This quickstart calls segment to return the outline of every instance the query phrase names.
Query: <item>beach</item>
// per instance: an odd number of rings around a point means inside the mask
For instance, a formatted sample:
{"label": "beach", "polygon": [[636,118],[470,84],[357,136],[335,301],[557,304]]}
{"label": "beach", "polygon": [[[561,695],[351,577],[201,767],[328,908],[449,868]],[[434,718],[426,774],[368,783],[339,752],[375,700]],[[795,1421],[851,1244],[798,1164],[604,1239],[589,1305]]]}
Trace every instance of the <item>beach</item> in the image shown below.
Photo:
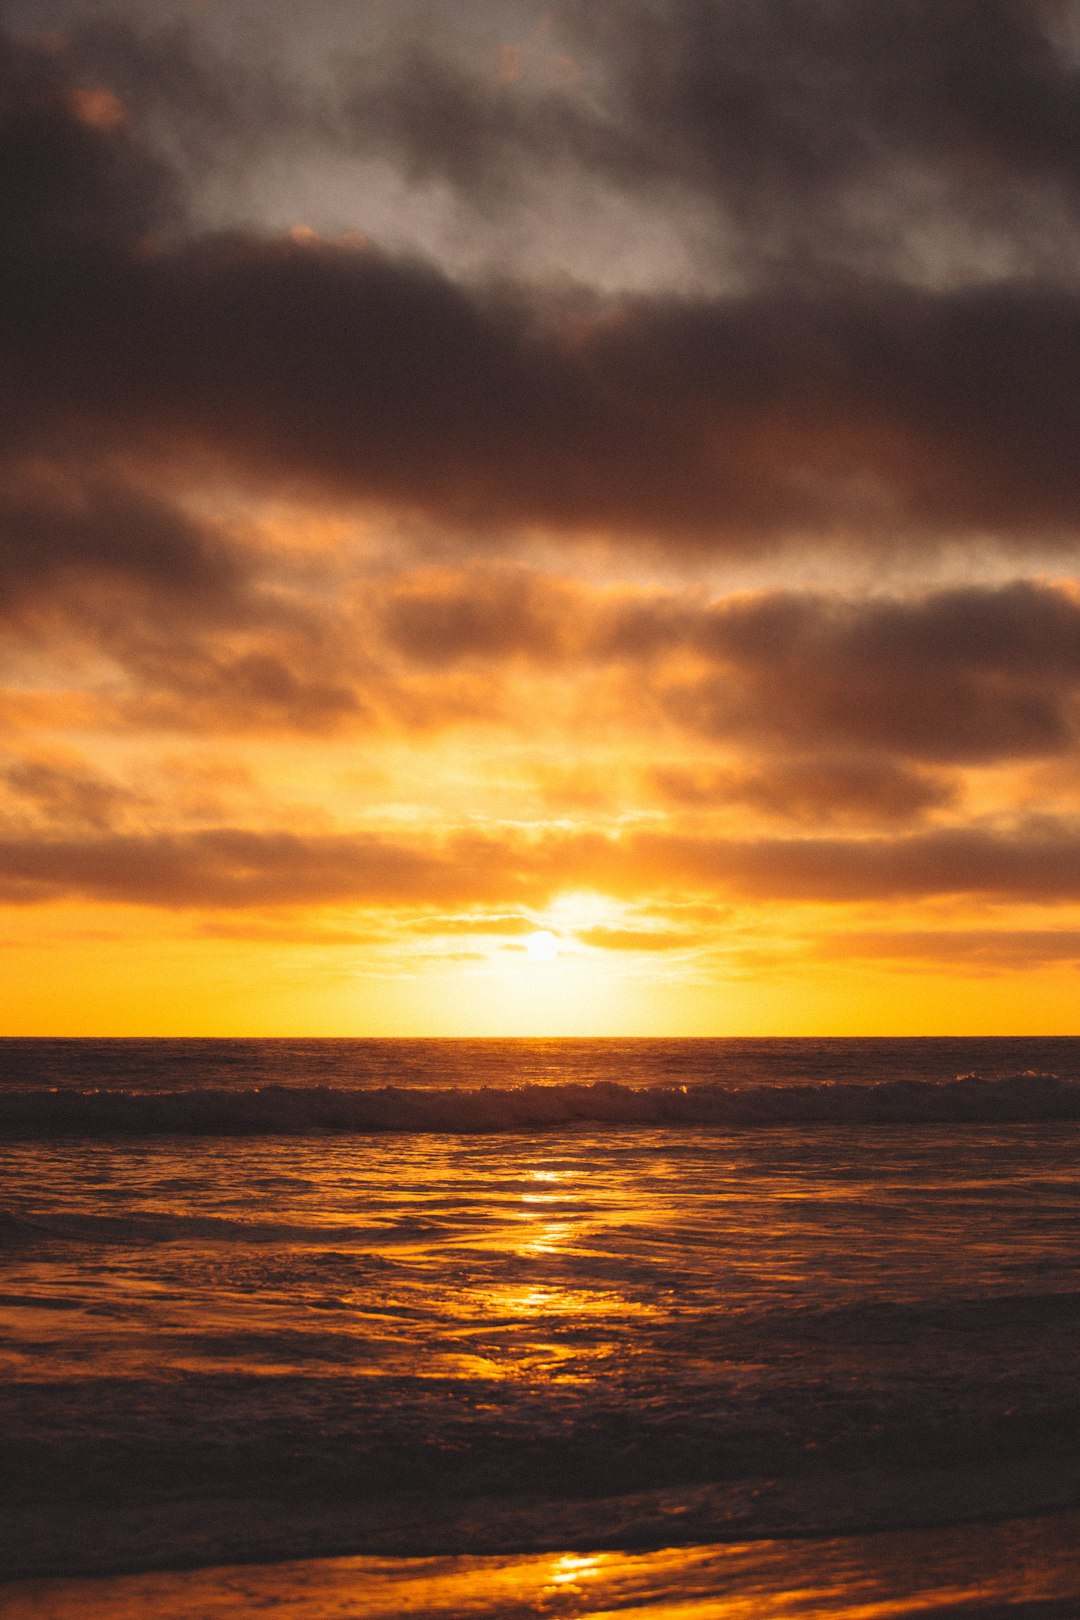
{"label": "beach", "polygon": [[636,1553],[557,1553],[519,1557],[401,1559],[351,1558],[13,1586],[0,1601],[5,1620],[187,1620],[215,1616],[241,1617],[270,1611],[286,1620],[339,1620],[362,1614],[366,1620],[446,1620],[467,1615],[476,1620],[525,1620],[534,1615],[580,1620],[612,1613],[712,1620],[852,1620],[899,1614],[958,1620],[1067,1620],[1076,1614],[1080,1580],[1080,1519],[1074,1514],[926,1532],[881,1533],[871,1537],[737,1543]]}
{"label": "beach", "polygon": [[[576,1042],[6,1043],[3,1244],[4,1613],[191,1613],[184,1601],[240,1612],[366,1613],[591,1613],[633,1602],[646,1613],[737,1613],[742,1591],[755,1614],[937,1612],[927,1604],[1080,1602],[1072,1543],[1080,1492],[1079,1260],[1075,1247],[1078,1042],[1027,1043],[1028,1072],[1009,1043]],[[643,1124],[666,1100],[674,1122]],[[687,1123],[728,1111],[737,1123]]]}

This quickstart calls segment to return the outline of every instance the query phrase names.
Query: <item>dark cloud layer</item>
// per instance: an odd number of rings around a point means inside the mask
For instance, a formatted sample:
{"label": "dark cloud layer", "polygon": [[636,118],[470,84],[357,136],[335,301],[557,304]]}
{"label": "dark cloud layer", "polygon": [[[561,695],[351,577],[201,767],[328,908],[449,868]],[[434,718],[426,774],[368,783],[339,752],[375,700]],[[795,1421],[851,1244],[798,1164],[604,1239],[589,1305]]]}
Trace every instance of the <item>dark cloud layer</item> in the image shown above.
{"label": "dark cloud layer", "polygon": [[[709,600],[700,593],[599,588],[521,568],[471,567],[361,574],[346,597],[333,601],[328,574],[320,598],[281,574],[281,564],[155,496],[125,486],[46,482],[0,495],[0,614],[26,641],[106,656],[120,676],[102,688],[115,724],[211,732],[369,730],[382,724],[427,732],[474,721],[512,727],[521,715],[513,685],[519,676],[577,682],[584,714],[599,687],[613,719],[633,733],[645,726],[697,739],[705,752],[699,770],[660,771],[655,784],[671,804],[737,803],[797,820],[865,818],[896,821],[950,804],[955,786],[941,772],[965,766],[1069,756],[1075,749],[1080,718],[1080,597],[1068,586],[1025,581],[877,597],[773,590]],[[759,765],[718,771],[708,754],[729,748],[751,749]]]}
{"label": "dark cloud layer", "polygon": [[8,267],[5,290],[12,318],[3,347],[5,415],[21,417],[28,450],[70,434],[77,442],[166,460],[186,452],[274,486],[399,505],[459,524],[599,529],[749,552],[798,535],[841,536],[867,545],[904,532],[922,540],[990,534],[1043,543],[1063,536],[1080,513],[1080,478],[1076,458],[1080,301],[1035,287],[934,295],[884,287],[802,300],[777,296],[696,305],[657,299],[577,311],[531,303],[521,294],[468,292],[431,270],[359,249],[250,240],[215,241],[173,251],[117,253],[94,262]]}
{"label": "dark cloud layer", "polygon": [[1062,903],[1080,899],[1080,844],[1075,827],[1035,823],[1004,834],[975,827],[948,828],[898,837],[855,839],[819,838],[710,841],[673,834],[641,836],[635,850],[639,880],[665,884],[712,887],[751,899],[839,902],[916,900],[934,896],[976,896],[998,900]]}
{"label": "dark cloud layer", "polygon": [[[128,733],[114,752],[125,783],[62,752],[15,746],[1,772],[0,897],[12,904],[82,901],[213,911],[363,906],[457,913],[444,926],[515,936],[561,891],[592,887],[663,914],[670,900],[913,904],[938,898],[1046,905],[1080,902],[1080,836],[1075,823],[978,800],[971,768],[1075,757],[1080,711],[1080,595],[1047,579],[860,594],[843,586],[844,556],[918,562],[949,548],[1003,545],[1040,563],[1073,543],[1080,517],[1080,88],[1070,6],[1006,3],[589,0],[553,9],[546,36],[505,56],[448,45],[451,23],[340,67],[318,96],[298,66],[217,56],[194,27],[163,32],[100,16],[56,37],[0,36],[0,615],[18,671],[61,707],[65,679],[100,700],[97,722]],[[552,694],[552,734],[582,721],[628,751],[592,808],[609,831],[529,821],[520,804],[482,804],[483,832],[371,834],[340,830],[325,805],[268,831],[249,798],[184,818],[141,788],[124,749],[136,732],[403,735],[419,749],[436,728],[479,721],[525,742]],[[288,144],[393,167],[401,185],[452,199],[460,231],[545,207],[566,232],[612,195],[717,261],[692,287],[623,294],[596,254],[596,285],[529,278],[509,255],[496,273],[464,279],[428,253],[264,228],[207,229],[206,194],[232,165],[270,163]],[[679,573],[826,544],[839,572],[835,590],[764,589],[715,599],[707,590],[588,585],[513,561],[537,538],[602,540],[626,579],[675,558]],[[392,557],[296,559],[258,519],[279,496],[354,519],[358,507],[438,539],[438,569]],[[1073,941],[1046,934],[953,941],[965,960],[1072,960]],[[688,937],[660,920],[654,930],[597,926],[580,937],[605,950],[681,950]],[[914,932],[880,948],[914,961],[937,949]],[[248,504],[246,538],[221,515]]]}
{"label": "dark cloud layer", "polygon": [[102,833],[112,831],[131,808],[140,804],[139,796],[79,761],[29,757],[14,760],[0,770],[0,778],[24,814],[29,807],[33,816],[51,830],[50,824],[69,825]]}
{"label": "dark cloud layer", "polygon": [[[389,153],[419,179],[442,182],[481,207],[512,206],[539,174],[577,169],[598,183],[663,205],[677,186],[710,214],[737,258],[759,270],[804,275],[812,268],[903,253],[903,233],[945,195],[953,216],[984,236],[988,225],[1008,230],[1032,223],[1023,194],[1040,185],[1060,190],[1065,208],[1075,207],[1080,91],[1076,62],[1058,39],[1075,19],[1072,7],[997,0],[941,5],[931,0],[875,0],[868,4],[763,0],[751,6],[704,0],[592,0],[553,8],[546,48],[499,83],[482,62],[411,37],[396,59],[379,56],[356,70],[341,105],[345,129],[366,146]],[[570,83],[553,80],[560,45],[578,71]]]}
{"label": "dark cloud layer", "polygon": [[706,617],[699,636],[718,661],[717,671],[674,691],[667,700],[677,716],[706,734],[771,736],[792,745],[812,739],[933,762],[972,763],[1066,752],[1075,745],[1080,667],[1080,603],[1073,594],[1028,582],[993,589],[966,587],[906,600],[839,601],[821,597],[778,594],[724,604]]}
{"label": "dark cloud layer", "polygon": [[484,901],[515,887],[504,852],[495,853],[485,841],[460,838],[440,852],[373,837],[292,835],[225,827],[191,833],[62,840],[0,840],[0,896],[8,904],[32,903],[66,896],[170,908],[236,908],[285,905],[304,906],[346,902],[380,905],[425,905]]}
{"label": "dark cloud layer", "polygon": [[592,833],[556,832],[532,838],[459,833],[433,845],[362,835],[299,835],[219,826],[187,834],[117,835],[62,840],[0,838],[0,896],[8,904],[28,904],[68,897],[178,909],[350,904],[426,909],[433,905],[543,905],[565,887],[601,887],[626,899],[696,893],[765,901],[841,903],[974,896],[992,900],[1064,903],[1080,901],[1080,834],[1074,824],[1036,823],[1007,833],[963,827],[889,838],[724,839],[644,832],[621,838]]}
{"label": "dark cloud layer", "polygon": [[183,513],[175,504],[122,481],[92,471],[58,474],[54,469],[38,466],[27,475],[0,482],[0,610],[6,619],[43,604],[59,605],[81,596],[93,581],[126,599],[124,606],[130,611],[134,597],[160,606],[167,599],[172,613],[193,614],[202,619],[235,617],[245,594],[245,560],[239,546]]}
{"label": "dark cloud layer", "polygon": [[360,246],[246,236],[184,237],[177,185],[131,124],[65,81],[65,54],[7,41],[0,81],[0,202],[9,225],[0,259],[0,292],[7,314],[0,346],[0,413],[10,454],[114,453],[167,463],[183,457],[265,484],[382,503],[491,531],[528,525],[653,537],[670,545],[756,551],[797,536],[841,536],[865,546],[904,534],[928,545],[944,538],[990,534],[1039,543],[1068,535],[1080,512],[1077,457],[1080,308],[1075,292],[1037,280],[931,290],[884,278],[763,286],[735,298],[610,298],[458,284],[435,267]]}
{"label": "dark cloud layer", "polygon": [[[53,0],[39,11],[65,25],[79,82],[109,82],[168,151],[185,153],[191,165],[235,164],[261,147],[280,158],[303,139],[397,168],[413,186],[446,188],[462,206],[483,212],[551,207],[543,188],[563,200],[576,175],[598,200],[613,191],[645,200],[654,217],[687,202],[756,273],[815,274],[824,266],[910,255],[905,229],[927,214],[937,228],[965,224],[979,238],[996,228],[1038,259],[1038,223],[1075,206],[1080,102],[1075,7],[1070,0],[963,0],[944,6],[929,0],[760,0],[751,7],[726,0],[578,0],[530,10],[539,25],[528,38],[530,8],[498,3],[435,9],[419,0],[401,0],[378,20],[365,8],[345,25],[315,13],[300,42],[275,18],[261,36],[249,30],[241,50],[220,15],[192,20],[180,7],[115,8]],[[321,58],[314,29],[327,41]],[[277,36],[279,59],[266,47]]]}
{"label": "dark cloud layer", "polygon": [[181,199],[172,172],[144,146],[129,135],[123,110],[101,85],[90,87],[80,82],[76,67],[51,40],[28,42],[6,35],[0,37],[0,204],[5,224],[5,254],[18,258],[74,248],[87,255],[109,243],[132,240],[178,221]]}
{"label": "dark cloud layer", "polygon": [[713,768],[659,767],[652,772],[652,780],[664,805],[681,810],[703,810],[734,804],[780,820],[820,827],[836,823],[891,825],[917,820],[928,812],[950,807],[956,798],[953,784],[939,775],[910,770],[886,758],[873,756],[788,758],[782,755],[752,769],[720,770]]}
{"label": "dark cloud layer", "polygon": [[[631,673],[639,716],[649,710],[706,739],[812,754],[812,764],[789,762],[786,778],[756,787],[752,778],[727,783],[732,796],[822,807],[829,801],[914,807],[941,799],[942,788],[897,772],[884,756],[936,764],[968,764],[1066,753],[1075,746],[1080,710],[1080,599],[1073,590],[1024,580],[1000,586],[967,586],[901,597],[854,598],[838,594],[774,591],[731,596],[711,604],[689,594],[592,591],[518,571],[411,580],[389,587],[378,608],[382,632],[407,659],[435,671],[526,662],[539,670],[621,666]],[[685,801],[698,797],[693,781],[683,780]]]}

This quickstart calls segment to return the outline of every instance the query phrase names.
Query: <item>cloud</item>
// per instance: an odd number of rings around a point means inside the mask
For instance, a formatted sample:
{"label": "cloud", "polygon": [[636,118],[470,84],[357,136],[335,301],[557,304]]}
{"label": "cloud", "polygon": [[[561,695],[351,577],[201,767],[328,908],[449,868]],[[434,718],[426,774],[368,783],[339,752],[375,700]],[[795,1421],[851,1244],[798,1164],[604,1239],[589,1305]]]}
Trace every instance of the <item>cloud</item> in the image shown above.
{"label": "cloud", "polygon": [[[492,280],[463,284],[432,264],[351,243],[238,231],[200,236],[184,213],[183,188],[132,120],[88,117],[66,55],[8,39],[0,69],[0,202],[8,225],[0,258],[0,292],[7,314],[0,340],[0,417],[10,428],[8,454],[111,456],[335,500],[373,502],[486,533],[492,547],[520,528],[641,538],[682,551],[745,555],[823,536],[864,548],[996,535],[1019,545],[1061,541],[1080,518],[1080,475],[1073,452],[1080,408],[1080,299],[1046,277],[956,287],[911,286],[884,270],[791,286],[766,280],[738,295],[613,297]],[[676,7],[688,41],[707,13]]]}
{"label": "cloud", "polygon": [[1080,93],[1070,7],[1010,0],[944,8],[930,0],[881,0],[872,7],[763,0],[751,8],[705,0],[593,0],[548,6],[530,40],[522,41],[523,10],[493,2],[443,11],[409,1],[343,18],[334,6],[302,33],[281,20],[239,43],[225,15],[178,24],[149,4],[133,19],[53,0],[52,14],[66,21],[66,50],[53,41],[54,78],[66,72],[82,89],[109,88],[194,181],[244,165],[249,195],[258,157],[270,172],[294,160],[298,142],[319,174],[346,159],[369,187],[376,168],[398,177],[405,191],[454,201],[460,233],[497,216],[539,214],[548,236],[572,228],[587,238],[613,194],[640,211],[631,217],[705,234],[708,255],[752,275],[806,278],[838,265],[919,270],[953,264],[977,275],[978,248],[1007,247],[1028,272],[1059,257],[1075,219]]}
{"label": "cloud", "polygon": [[6,257],[69,252],[76,244],[86,253],[100,252],[116,242],[131,242],[174,223],[180,215],[180,195],[170,169],[131,135],[121,104],[108,98],[108,85],[84,86],[76,81],[61,41],[19,38],[0,30],[0,203],[5,223]]}
{"label": "cloud", "polygon": [[920,930],[848,930],[820,935],[814,942],[814,954],[837,960],[899,961],[924,964],[933,968],[943,962],[968,965],[976,971],[1007,972],[1080,962],[1080,931],[1069,929],[952,929]]}
{"label": "cloud", "polygon": [[[1029,270],[1074,235],[1080,95],[1069,8],[996,0],[977,6],[938,6],[930,0],[889,0],[871,7],[764,0],[750,8],[704,0],[597,0],[549,10],[546,48],[531,51],[530,73],[496,74],[488,57],[420,26],[406,10],[397,43],[358,58],[345,79],[338,104],[341,138],[400,167],[414,183],[449,188],[461,204],[484,214],[544,208],[546,187],[563,199],[576,180],[591,183],[593,201],[613,192],[638,201],[654,216],[691,211],[715,258],[753,274],[805,279],[838,264],[926,270],[951,258],[970,268],[972,244],[1000,248],[1003,237]],[[589,232],[589,211],[578,203],[579,229]]]}
{"label": "cloud", "polygon": [[713,809],[726,805],[743,805],[768,816],[815,826],[841,822],[868,824],[901,823],[953,805],[956,794],[954,784],[938,775],[907,769],[886,758],[856,757],[845,758],[776,759],[749,771],[677,766],[653,769],[651,779],[666,804],[672,808]]}
{"label": "cloud", "polygon": [[54,753],[15,759],[0,769],[0,779],[23,813],[28,809],[45,827],[70,826],[104,833],[123,823],[130,811],[143,807],[146,802],[141,795],[102,774],[76,756]]}
{"label": "cloud", "polygon": [[750,553],[812,533],[869,545],[887,535],[931,539],[990,533],[1027,541],[1058,537],[1080,514],[1080,479],[1070,452],[1076,430],[1080,302],[1037,288],[939,295],[882,288],[802,300],[763,297],[694,304],[654,299],[575,313],[519,291],[484,292],[456,285],[433,270],[353,247],[247,239],[206,241],[172,252],[74,266],[61,287],[8,272],[6,290],[13,317],[3,349],[7,409],[20,399],[38,439],[52,438],[61,424],[78,436],[162,459],[178,448],[273,487],[294,483],[328,499],[374,500],[480,529],[523,525],[657,537],[679,547]]}
{"label": "cloud", "polygon": [[[35,461],[0,478],[0,616],[11,622],[42,606],[86,620],[104,611],[143,609],[158,613],[166,602],[172,619],[196,617],[218,623],[241,616],[248,562],[240,545],[184,513],[176,503],[129,482],[94,470]],[[103,591],[113,605],[103,610]]]}
{"label": "cloud", "polygon": [[1075,746],[1080,690],[1080,600],[1071,586],[1025,580],[859,599],[849,594],[771,590],[707,600],[701,593],[596,588],[515,570],[443,571],[387,580],[369,608],[374,623],[396,657],[434,671],[527,667],[534,672],[621,670],[625,673],[624,713],[642,725],[666,720],[707,740],[785,754],[765,770],[710,775],[678,768],[659,783],[674,800],[704,802],[710,795],[793,816],[866,811],[899,818],[949,803],[951,784],[899,764],[960,765],[1065,754]]}
{"label": "cloud", "polygon": [[[652,788],[673,806],[739,805],[792,820],[902,820],[955,806],[958,767],[1067,757],[1075,750],[1080,706],[1080,600],[1070,584],[1025,580],[860,598],[848,592],[765,590],[711,598],[702,591],[587,584],[570,576],[485,561],[420,569],[288,556],[261,542],[255,525],[240,534],[138,485],[40,469],[0,486],[0,580],[7,586],[0,614],[22,640],[94,683],[112,725],[210,733],[426,732],[472,725],[517,726],[528,711],[577,717],[592,716],[625,738],[694,739],[707,755],[656,763]],[[563,786],[596,802],[596,785],[577,761]],[[738,766],[717,756],[734,748],[745,756]]]}
{"label": "cloud", "polygon": [[368,610],[384,642],[405,661],[418,668],[444,671],[463,664],[527,664],[538,669],[559,667],[589,654],[592,613],[603,614],[607,605],[603,595],[596,592],[593,600],[572,580],[538,574],[525,569],[488,567],[468,571],[448,567],[411,572],[379,581],[369,597]]}
{"label": "cloud", "polygon": [[1018,580],[1001,586],[969,586],[900,598],[855,601],[809,593],[769,593],[718,603],[691,630],[691,640],[715,660],[715,668],[670,687],[663,700],[674,717],[709,736],[760,736],[806,748],[816,742],[939,763],[971,763],[1065,753],[1075,745],[1080,655],[1080,603],[1072,589]]}
{"label": "cloud", "polygon": [[[870,7],[816,1],[796,7],[774,0],[749,8],[691,0],[614,7],[602,1],[566,12],[582,44],[602,50],[623,124],[638,137],[637,172],[668,180],[680,177],[739,217],[769,225],[770,209],[808,223],[831,203],[858,200],[909,166],[964,179],[973,213],[1001,183],[1053,178],[1072,186],[1079,176],[1074,142],[1080,122],[1080,87],[1074,55],[1052,38],[1055,9],[1013,0],[991,0],[978,6],[939,7],[930,0],[893,0]],[[904,202],[893,193],[893,224]]]}
{"label": "cloud", "polygon": [[632,869],[638,883],[652,885],[655,890],[712,889],[745,899],[836,903],[909,901],[937,896],[962,896],[1053,904],[1080,899],[1080,836],[1074,824],[1036,821],[1004,833],[972,826],[943,828],[893,837],[723,840],[668,833],[638,834],[634,840]]}
{"label": "cloud", "polygon": [[149,725],[189,730],[328,730],[369,719],[356,689],[360,660],[342,643],[350,628],[318,602],[311,578],[290,580],[287,562],[224,521],[185,509],[181,491],[149,489],[129,472],[35,458],[4,472],[0,456],[0,623],[8,634],[9,654],[20,648],[53,657],[69,679],[94,681],[102,701],[93,719],[116,726]]}
{"label": "cloud", "polygon": [[[191,908],[308,907],[337,902],[423,906],[475,902],[513,885],[505,851],[495,851],[482,840],[461,836],[440,851],[357,835],[300,835],[221,826],[192,832],[67,839],[0,839],[0,895],[8,904],[30,903],[73,895],[100,901],[178,909]],[[502,882],[493,886],[493,864]]]}
{"label": "cloud", "polygon": [[568,889],[586,889],[633,899],[709,894],[761,901],[846,903],[962,896],[1053,904],[1080,901],[1080,832],[1072,823],[1034,823],[1006,833],[959,827],[891,838],[722,839],[668,832],[642,832],[622,837],[559,829],[542,834],[451,832],[427,842],[356,833],[287,833],[223,826],[192,831],[62,838],[0,837],[0,896],[8,904],[29,904],[75,896],[99,901],[173,909],[305,908],[342,904],[430,911],[432,905],[538,908]]}
{"label": "cloud", "polygon": [[288,556],[250,523],[245,528],[205,514],[167,486],[152,490],[132,473],[36,460],[0,473],[0,615],[18,645],[54,657],[67,676],[97,690],[94,723],[209,733],[425,731],[479,723],[513,728],[532,705],[550,709],[551,682],[561,683],[579,715],[597,714],[625,735],[696,739],[713,754],[736,748],[750,755],[738,766],[712,758],[657,764],[653,783],[672,805],[737,804],[801,822],[855,820],[894,822],[954,806],[956,783],[942,771],[1012,760],[1066,758],[1075,750],[1080,703],[1080,600],[1070,584],[1025,580],[860,598],[846,592],[767,590],[711,598],[702,591],[599,585],[485,559],[430,569]]}
{"label": "cloud", "polygon": [[340,730],[370,726],[373,717],[355,686],[350,669],[335,667],[334,659],[319,648],[313,659],[306,658],[306,637],[264,627],[251,636],[129,640],[113,645],[113,653],[122,657],[132,689],[113,695],[112,723],[134,729],[155,728],[212,734],[283,733],[298,736],[325,736]]}
{"label": "cloud", "polygon": [[331,141],[337,132],[326,102],[272,46],[273,29],[258,39],[249,33],[242,53],[230,51],[212,37],[214,18],[154,17],[154,7],[145,5],[137,18],[94,6],[71,18],[53,49],[62,52],[66,69],[93,87],[108,83],[125,113],[143,129],[146,140],[177,168],[189,185],[223,167],[248,171],[261,154],[306,141]]}
{"label": "cloud", "polygon": [[434,916],[410,919],[410,933],[443,935],[464,934],[475,936],[501,936],[515,937],[529,934],[537,930],[536,920],[523,915],[468,913],[463,915]]}
{"label": "cloud", "polygon": [[[546,34],[498,59],[511,10],[448,11],[423,34],[405,4],[331,77],[285,46],[279,62],[212,49],[220,18],[177,30],[86,17],[62,38],[0,36],[0,609],[10,679],[0,710],[23,752],[3,765],[0,895],[16,905],[67,899],[205,913],[219,936],[357,942],[348,920],[315,926],[318,907],[396,911],[420,934],[519,936],[559,893],[590,888],[653,910],[656,927],[586,929],[583,942],[610,951],[691,949],[684,923],[693,905],[913,905],[936,898],[1050,906],[1080,901],[1075,782],[1065,779],[1080,725],[1080,596],[1072,583],[1001,577],[1003,553],[1037,570],[1080,524],[1079,75],[1063,9],[992,0],[983,5],[587,1],[552,8]],[[345,156],[359,223],[380,172],[464,240],[508,230],[506,254],[468,276],[434,251],[439,231],[403,228],[390,243],[282,229],[268,174],[286,151],[317,164]],[[695,237],[709,273],[623,292],[591,226],[615,198],[635,239]],[[145,768],[163,732],[218,738],[252,773],[237,790]],[[1071,960],[1071,935],[969,931],[940,943],[967,961]],[[864,589],[879,562],[958,559],[958,545],[995,568],[949,588]],[[534,274],[511,229],[515,218],[552,242],[581,235],[577,280]],[[789,559],[828,552],[834,586],[723,592],[723,578],[785,578]],[[821,947],[918,959],[937,937],[870,928]],[[25,734],[108,736],[101,769]],[[1053,817],[1031,815],[1035,761],[1058,761]],[[305,548],[289,522],[329,515],[342,544]],[[250,181],[252,198],[225,229],[208,228],[214,207]],[[371,778],[343,786],[346,747],[374,762]]]}

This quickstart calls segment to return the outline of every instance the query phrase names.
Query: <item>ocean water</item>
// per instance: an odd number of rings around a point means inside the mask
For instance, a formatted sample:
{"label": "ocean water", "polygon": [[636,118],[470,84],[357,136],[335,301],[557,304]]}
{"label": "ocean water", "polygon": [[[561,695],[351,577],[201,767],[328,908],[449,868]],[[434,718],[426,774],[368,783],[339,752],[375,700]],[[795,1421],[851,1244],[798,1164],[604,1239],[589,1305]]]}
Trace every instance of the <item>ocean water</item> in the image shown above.
{"label": "ocean water", "polygon": [[1080,1614],[1080,1039],[835,1041],[0,1041],[0,1580],[0,1612],[13,1615],[240,1614],[701,1615]]}

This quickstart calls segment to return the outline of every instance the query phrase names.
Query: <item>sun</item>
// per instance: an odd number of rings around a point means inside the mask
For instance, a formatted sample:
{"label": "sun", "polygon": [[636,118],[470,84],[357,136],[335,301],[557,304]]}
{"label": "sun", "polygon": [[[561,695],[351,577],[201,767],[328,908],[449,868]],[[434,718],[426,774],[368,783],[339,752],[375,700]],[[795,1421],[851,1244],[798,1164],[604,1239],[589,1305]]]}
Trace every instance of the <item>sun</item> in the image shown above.
{"label": "sun", "polygon": [[543,963],[552,961],[558,956],[561,946],[561,942],[557,935],[548,930],[540,930],[528,936],[525,941],[525,947],[531,961]]}

